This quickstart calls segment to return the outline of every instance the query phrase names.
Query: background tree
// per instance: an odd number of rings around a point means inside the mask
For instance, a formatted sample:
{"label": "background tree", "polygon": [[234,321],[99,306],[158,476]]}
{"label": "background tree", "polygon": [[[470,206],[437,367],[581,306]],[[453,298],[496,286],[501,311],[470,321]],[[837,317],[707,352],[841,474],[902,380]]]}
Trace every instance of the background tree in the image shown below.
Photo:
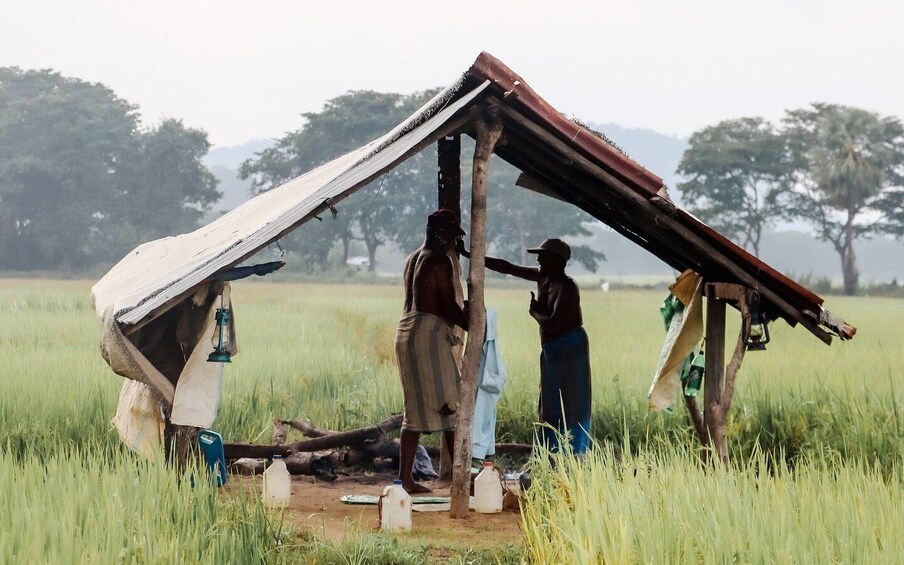
{"label": "background tree", "polygon": [[209,147],[205,133],[185,128],[178,121],[168,121],[145,133],[140,130],[137,109],[103,85],[66,77],[49,70],[36,71],[0,67],[0,269],[30,270],[87,268],[101,261],[115,260],[140,241],[193,229],[201,215],[219,198],[213,178],[199,162]]}
{"label": "background tree", "polygon": [[853,245],[855,241],[883,233],[901,236],[904,232],[904,129],[899,120],[852,107],[817,103],[810,108],[788,112],[784,121],[795,174],[795,186],[781,197],[786,217],[804,219],[812,224],[820,238],[831,243],[840,256],[845,294],[856,294],[859,277]]}
{"label": "background tree", "polygon": [[755,117],[724,121],[693,134],[678,168],[678,173],[689,179],[676,186],[692,212],[714,228],[738,242],[757,256],[760,251],[760,241],[764,230],[781,215],[775,197],[787,186],[791,173],[783,136],[767,121]]}
{"label": "background tree", "polygon": [[138,123],[135,108],[103,86],[63,77],[50,71],[24,71],[17,68],[1,68],[0,73],[0,267],[7,269],[31,270],[81,266],[89,261],[91,253],[89,241],[93,230],[98,228],[98,215],[121,189],[120,169],[134,154]]}
{"label": "background tree", "polygon": [[165,236],[178,234],[195,228],[210,206],[219,199],[220,193],[216,190],[217,180],[201,161],[211,147],[205,132],[185,127],[180,120],[167,119],[154,128],[138,134],[134,144],[138,146],[132,159],[122,167],[121,172],[124,177],[114,198],[107,206],[98,224],[99,228],[94,238],[98,257],[117,261],[122,255],[142,242]]}

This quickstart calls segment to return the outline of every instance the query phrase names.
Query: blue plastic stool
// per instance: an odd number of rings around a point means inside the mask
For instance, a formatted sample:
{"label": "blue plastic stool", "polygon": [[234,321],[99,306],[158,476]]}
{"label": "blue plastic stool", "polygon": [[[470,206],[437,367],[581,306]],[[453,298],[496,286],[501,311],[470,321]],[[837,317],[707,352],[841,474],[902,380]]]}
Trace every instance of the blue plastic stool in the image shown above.
{"label": "blue plastic stool", "polygon": [[200,430],[198,437],[199,447],[205,458],[206,464],[208,468],[215,477],[217,486],[223,486],[227,483],[226,463],[223,443],[221,435],[216,432],[209,430]]}

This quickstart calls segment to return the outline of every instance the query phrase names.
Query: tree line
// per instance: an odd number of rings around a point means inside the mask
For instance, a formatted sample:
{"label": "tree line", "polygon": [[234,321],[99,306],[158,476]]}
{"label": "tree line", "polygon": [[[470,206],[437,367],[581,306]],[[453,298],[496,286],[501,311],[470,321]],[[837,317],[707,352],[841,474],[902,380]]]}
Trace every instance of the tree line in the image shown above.
{"label": "tree line", "polygon": [[899,119],[847,106],[817,103],[807,108],[787,111],[779,127],[759,117],[728,120],[694,133],[677,171],[687,179],[677,187],[696,215],[716,229],[758,255],[762,232],[780,220],[805,222],[811,225],[817,237],[830,243],[839,256],[845,294],[857,293],[859,275],[853,245],[855,241],[884,234],[900,238],[904,235],[904,127]]}
{"label": "tree line", "polygon": [[[27,70],[0,67],[0,270],[76,270],[110,265],[143,241],[194,230],[220,197],[214,177],[201,162],[210,147],[206,133],[170,118],[151,128],[143,127],[137,107],[122,99],[105,85],[62,76],[50,70]],[[802,220],[811,223],[817,236],[831,243],[840,256],[846,293],[856,293],[858,279],[853,241],[881,234],[904,236],[904,129],[899,119],[845,106],[818,104],[789,112],[778,126],[758,117],[728,120],[694,133],[677,171],[686,180],[676,186],[692,213],[758,255],[762,231],[782,220]],[[423,151],[338,204],[334,213],[309,222],[280,242],[303,271],[343,268],[354,247],[365,249],[371,270],[377,270],[377,251],[387,245],[413,251],[423,239],[426,216],[437,206],[437,159],[435,147]],[[250,182],[253,195],[260,194],[381,136],[413,113],[438,91],[434,90],[405,94],[353,91],[328,100],[321,111],[304,113],[305,123],[241,165],[238,176]],[[593,219],[578,208],[515,186],[518,170],[495,157],[488,182],[488,242],[492,253],[517,262],[529,262],[524,250],[550,236],[569,238],[589,234],[586,225]],[[463,223],[467,224],[471,148],[464,138],[462,152]],[[585,246],[574,246],[574,259],[594,272],[604,255]]]}
{"label": "tree line", "polygon": [[137,109],[104,85],[66,77],[49,70],[25,70],[9,67],[0,69],[0,270],[77,270],[115,261],[135,246],[147,240],[194,229],[205,212],[220,198],[215,178],[200,161],[210,148],[206,132],[186,127],[178,120],[169,119],[150,129],[141,128]]}

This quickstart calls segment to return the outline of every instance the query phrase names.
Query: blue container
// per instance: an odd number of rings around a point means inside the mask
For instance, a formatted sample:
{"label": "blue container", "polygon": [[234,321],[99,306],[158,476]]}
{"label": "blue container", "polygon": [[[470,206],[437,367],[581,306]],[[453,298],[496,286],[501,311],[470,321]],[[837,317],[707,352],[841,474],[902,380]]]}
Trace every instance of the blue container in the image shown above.
{"label": "blue container", "polygon": [[207,466],[211,473],[216,479],[217,486],[223,486],[227,483],[226,463],[223,443],[221,435],[216,432],[209,430],[200,430],[198,437],[198,441],[200,449],[204,456]]}

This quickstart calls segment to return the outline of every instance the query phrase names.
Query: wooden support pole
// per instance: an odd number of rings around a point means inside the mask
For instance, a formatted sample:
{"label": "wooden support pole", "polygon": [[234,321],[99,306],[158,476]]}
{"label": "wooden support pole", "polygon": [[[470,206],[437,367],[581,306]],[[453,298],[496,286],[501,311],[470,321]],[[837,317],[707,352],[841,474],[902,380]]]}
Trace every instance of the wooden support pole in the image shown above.
{"label": "wooden support pole", "polygon": [[[438,175],[437,180],[438,194],[437,207],[451,210],[461,220],[461,172],[460,168],[461,142],[460,134],[455,133],[443,137],[437,140]],[[440,434],[439,478],[445,480],[452,479],[452,459],[451,454],[453,446],[446,444],[445,435]],[[460,260],[457,253],[452,253],[451,258],[453,262],[455,281],[456,299],[461,306],[464,298],[460,283],[461,269]],[[461,367],[462,351],[462,345],[452,348],[460,368]],[[464,339],[464,332],[457,326],[454,331],[457,336]]]}
{"label": "wooden support pole", "polygon": [[452,211],[461,219],[461,172],[460,168],[461,138],[459,133],[442,137],[437,142],[438,166],[438,208],[444,208]]}
{"label": "wooden support pole", "polygon": [[450,514],[452,518],[463,519],[468,517],[473,417],[480,357],[485,335],[486,316],[483,291],[484,285],[486,242],[486,209],[488,165],[494,148],[502,133],[502,125],[497,105],[486,107],[485,114],[476,120],[476,143],[473,161],[471,216],[471,252],[468,281],[468,295],[470,304],[468,338],[464,356],[458,404],[458,413],[455,438]]}
{"label": "wooden support pole", "polygon": [[709,442],[715,453],[723,463],[728,463],[728,455],[725,428],[725,416],[721,403],[724,372],[725,322],[726,305],[723,300],[707,295],[706,326],[705,330],[706,340],[705,368],[704,379],[704,408],[703,412],[704,422]]}

